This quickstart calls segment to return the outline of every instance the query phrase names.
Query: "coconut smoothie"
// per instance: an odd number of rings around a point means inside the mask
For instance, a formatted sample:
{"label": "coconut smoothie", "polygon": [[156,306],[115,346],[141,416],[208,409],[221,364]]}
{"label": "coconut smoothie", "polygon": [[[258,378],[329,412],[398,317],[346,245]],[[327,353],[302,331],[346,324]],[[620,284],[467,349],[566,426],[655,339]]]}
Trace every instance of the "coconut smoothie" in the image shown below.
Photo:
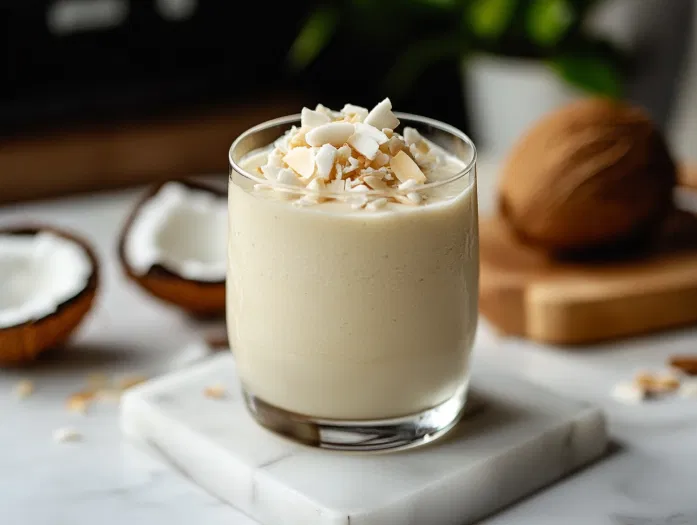
{"label": "coconut smoothie", "polygon": [[315,110],[303,109],[301,122],[267,147],[247,153],[238,163],[229,186],[229,232],[227,292],[228,331],[241,381],[247,391],[270,405],[309,417],[345,420],[378,420],[414,414],[439,405],[467,386],[469,358],[477,323],[478,269],[478,234],[475,178],[464,172],[467,159],[458,158],[407,126],[398,134],[399,123],[387,98],[371,110],[348,104],[339,112],[320,105]]}

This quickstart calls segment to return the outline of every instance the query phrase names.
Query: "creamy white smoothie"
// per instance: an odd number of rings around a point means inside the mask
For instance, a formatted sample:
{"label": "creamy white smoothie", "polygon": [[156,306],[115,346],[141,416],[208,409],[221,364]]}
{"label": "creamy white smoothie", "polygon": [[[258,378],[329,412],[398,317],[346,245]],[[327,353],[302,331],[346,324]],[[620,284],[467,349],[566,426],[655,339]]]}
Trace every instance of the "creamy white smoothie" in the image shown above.
{"label": "creamy white smoothie", "polygon": [[[384,419],[418,413],[447,401],[467,386],[469,357],[477,324],[478,269],[478,237],[476,187],[473,175],[458,176],[466,167],[465,160],[453,156],[409,127],[402,134],[394,132],[398,122],[384,102],[371,112],[349,105],[337,113],[320,106],[310,114],[304,110],[302,126],[291,130],[269,147],[249,153],[239,163],[240,173],[232,172],[229,188],[229,266],[227,280],[227,318],[229,335],[241,381],[249,393],[275,407],[311,417],[346,420]],[[329,123],[351,124],[344,129],[326,132],[320,127]]]}

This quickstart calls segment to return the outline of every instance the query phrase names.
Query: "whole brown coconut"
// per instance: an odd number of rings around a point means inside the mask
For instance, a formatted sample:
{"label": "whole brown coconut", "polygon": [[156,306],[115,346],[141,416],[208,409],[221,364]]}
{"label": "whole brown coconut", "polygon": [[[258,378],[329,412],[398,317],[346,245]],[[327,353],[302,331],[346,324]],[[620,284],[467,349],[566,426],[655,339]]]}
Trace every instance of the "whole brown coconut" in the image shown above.
{"label": "whole brown coconut", "polygon": [[527,241],[552,252],[567,253],[585,253],[599,248],[629,244],[647,237],[647,233],[660,222],[672,207],[672,193],[676,180],[676,166],[661,134],[643,111],[625,104],[602,99],[588,99],[573,103],[550,114],[537,123],[515,146],[507,159],[500,184],[500,208],[511,228]]}

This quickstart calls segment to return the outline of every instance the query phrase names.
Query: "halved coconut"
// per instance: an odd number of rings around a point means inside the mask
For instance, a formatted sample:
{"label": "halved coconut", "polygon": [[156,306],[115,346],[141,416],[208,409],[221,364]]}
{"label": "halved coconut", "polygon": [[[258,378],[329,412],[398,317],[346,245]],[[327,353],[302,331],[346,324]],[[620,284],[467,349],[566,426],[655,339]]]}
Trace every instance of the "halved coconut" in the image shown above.
{"label": "halved coconut", "polygon": [[225,308],[225,279],[227,264],[227,200],[224,191],[202,184],[180,181],[171,181],[154,187],[135,208],[122,232],[119,244],[119,256],[126,275],[152,295],[196,315],[217,315],[223,313]]}
{"label": "halved coconut", "polygon": [[0,230],[0,365],[15,365],[29,362],[42,352],[63,342],[73,333],[90,309],[96,294],[98,279],[98,265],[96,257],[87,243],[69,233],[47,226],[28,227]]}

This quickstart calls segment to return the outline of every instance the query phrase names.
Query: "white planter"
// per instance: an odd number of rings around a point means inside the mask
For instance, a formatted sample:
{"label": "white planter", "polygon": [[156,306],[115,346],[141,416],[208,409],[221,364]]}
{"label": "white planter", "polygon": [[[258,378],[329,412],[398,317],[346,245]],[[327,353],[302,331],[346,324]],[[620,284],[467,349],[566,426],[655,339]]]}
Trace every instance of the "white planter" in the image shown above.
{"label": "white planter", "polygon": [[484,55],[479,55],[466,60],[463,66],[466,100],[468,110],[478,148],[486,154],[498,156],[504,155],[521,135],[533,124],[545,114],[582,96],[581,92],[561,80],[544,64],[536,61]]}

